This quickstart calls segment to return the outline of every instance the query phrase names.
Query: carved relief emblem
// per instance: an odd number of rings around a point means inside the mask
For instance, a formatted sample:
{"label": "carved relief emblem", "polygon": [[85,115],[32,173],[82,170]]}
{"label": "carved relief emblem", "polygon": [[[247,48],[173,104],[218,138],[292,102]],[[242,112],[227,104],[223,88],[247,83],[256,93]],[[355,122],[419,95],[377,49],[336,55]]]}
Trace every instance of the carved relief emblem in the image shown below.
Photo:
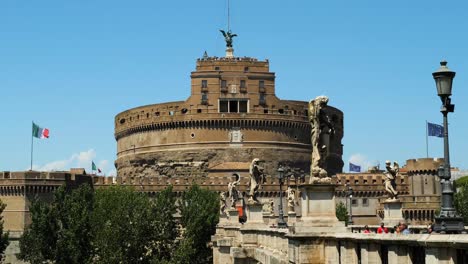
{"label": "carved relief emblem", "polygon": [[242,132],[241,132],[239,127],[234,127],[236,128],[232,128],[229,133],[229,139],[231,143],[239,143],[243,142],[243,136]]}

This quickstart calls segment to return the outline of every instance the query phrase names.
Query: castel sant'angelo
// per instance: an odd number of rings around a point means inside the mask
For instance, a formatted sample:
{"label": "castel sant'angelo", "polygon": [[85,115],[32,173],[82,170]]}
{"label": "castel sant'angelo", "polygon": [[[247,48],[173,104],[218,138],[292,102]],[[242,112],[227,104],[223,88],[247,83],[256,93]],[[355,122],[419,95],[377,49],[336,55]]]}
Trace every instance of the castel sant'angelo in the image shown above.
{"label": "castel sant'angelo", "polygon": [[[228,45],[225,57],[210,57],[206,55],[196,61],[196,69],[191,74],[191,95],[184,101],[171,102],[142,106],[125,111],[115,116],[115,137],[117,141],[117,159],[115,163],[119,176],[190,175],[215,175],[220,169],[224,173],[241,173],[255,157],[263,160],[266,173],[273,176],[280,163],[309,173],[311,160],[311,126],[308,119],[308,102],[302,101],[282,100],[276,96],[275,73],[270,71],[269,61],[248,57],[234,57],[232,43]],[[326,161],[327,171],[331,174],[342,172],[343,164],[342,158],[343,114],[338,108],[329,107],[326,109],[336,132],[331,136]]]}
{"label": "castel sant'angelo", "polygon": [[[277,176],[280,165],[294,172],[295,181],[301,176],[306,183],[311,173],[312,137],[309,102],[305,101],[282,100],[276,96],[275,73],[270,71],[268,60],[260,60],[249,57],[235,57],[232,45],[232,33],[225,33],[227,47],[225,57],[211,57],[206,54],[196,61],[196,68],[191,74],[191,95],[184,101],[161,103],[133,108],[120,113],[115,118],[115,138],[117,142],[116,177],[90,175],[80,168],[64,172],[42,172],[34,171],[12,172],[0,172],[0,198],[7,206],[3,214],[6,230],[21,233],[30,222],[29,202],[36,198],[50,201],[54,190],[63,185],[76,186],[84,182],[91,183],[96,188],[104,188],[114,185],[125,185],[134,186],[136,190],[153,196],[171,184],[176,194],[181,194],[194,182],[205,188],[221,193],[227,191],[229,183],[237,176],[239,190],[245,195],[249,189],[249,170],[253,160],[258,159],[266,175],[265,181],[258,191],[258,199],[264,202],[274,200],[275,205],[279,202],[279,181]],[[324,159],[321,164],[336,185],[335,195],[338,202],[347,202],[351,198],[348,188],[352,186],[354,190],[350,208],[355,206],[353,216],[356,224],[377,224],[383,218],[381,201],[386,195],[383,185],[384,179],[383,171],[377,170],[360,173],[343,173],[343,112],[329,105],[324,110],[334,131],[329,135],[327,148],[323,152]],[[437,169],[443,161],[435,159],[408,160],[397,179],[397,189],[401,195],[403,217],[411,223],[426,224],[431,222],[440,204],[440,186]],[[301,215],[300,205],[296,205],[297,215]],[[279,215],[276,205],[273,213]]]}

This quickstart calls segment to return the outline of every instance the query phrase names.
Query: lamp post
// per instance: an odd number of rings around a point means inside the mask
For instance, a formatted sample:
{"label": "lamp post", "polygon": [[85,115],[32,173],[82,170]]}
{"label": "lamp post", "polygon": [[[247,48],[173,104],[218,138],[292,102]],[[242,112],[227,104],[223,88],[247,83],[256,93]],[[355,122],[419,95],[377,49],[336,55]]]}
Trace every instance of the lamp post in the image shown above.
{"label": "lamp post", "polygon": [[279,204],[279,213],[278,224],[278,228],[287,228],[287,224],[284,219],[283,208],[282,200],[283,200],[282,190],[282,186],[284,178],[284,170],[282,166],[280,165],[277,171],[278,172],[279,184],[280,189]]}
{"label": "lamp post", "polygon": [[454,104],[451,104],[452,86],[453,79],[456,73],[448,69],[446,61],[442,61],[438,70],[432,74],[436,84],[438,96],[439,96],[442,102],[441,113],[443,114],[444,136],[444,165],[439,167],[438,174],[441,180],[442,189],[441,206],[440,215],[435,218],[435,224],[434,231],[442,233],[458,233],[464,231],[463,219],[457,215],[456,210],[453,205],[453,189],[451,181],[450,161],[449,154],[448,127],[448,122],[447,117],[449,112],[454,112]]}
{"label": "lamp post", "polygon": [[348,217],[348,225],[352,225],[353,224],[352,215],[352,199],[353,191],[352,187],[348,184],[347,185],[347,194],[349,198],[349,209],[350,211]]}

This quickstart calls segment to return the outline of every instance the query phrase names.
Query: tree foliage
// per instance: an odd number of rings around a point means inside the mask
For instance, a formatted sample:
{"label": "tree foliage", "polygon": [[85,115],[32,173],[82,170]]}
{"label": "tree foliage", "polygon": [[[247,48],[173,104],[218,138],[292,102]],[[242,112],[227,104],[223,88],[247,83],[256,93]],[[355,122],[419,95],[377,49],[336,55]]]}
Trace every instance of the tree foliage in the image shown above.
{"label": "tree foliage", "polygon": [[219,204],[218,195],[211,191],[202,189],[197,185],[193,185],[188,191],[183,194],[180,204],[181,223],[184,229],[182,246],[192,244],[193,251],[189,252],[186,249],[183,253],[186,255],[191,255],[190,259],[190,263],[207,263],[211,262],[212,251],[208,244],[216,230],[216,225],[219,220]]}
{"label": "tree foliage", "polygon": [[50,262],[59,263],[86,263],[91,255],[91,244],[92,235],[90,228],[90,216],[92,209],[94,192],[89,185],[83,185],[74,191],[68,190],[64,187],[60,187],[54,194],[54,198],[52,202],[48,203],[34,199],[30,207],[31,219],[31,224],[20,239],[20,252],[18,257],[33,264],[38,263]]}
{"label": "tree foliage", "polygon": [[345,204],[344,203],[340,201],[336,206],[336,217],[337,217],[339,221],[344,221],[346,225],[347,224],[349,215]]}
{"label": "tree foliage", "polygon": [[461,177],[456,180],[455,181],[456,186],[464,186],[462,185],[468,184],[468,176],[464,176],[462,177]]}
{"label": "tree foliage", "polygon": [[467,182],[463,184],[459,184],[457,181],[457,191],[454,196],[454,201],[455,207],[458,213],[463,217],[465,225],[466,224],[468,224],[468,182]]}
{"label": "tree foliage", "polygon": [[[33,264],[49,262],[58,263],[156,263],[160,264],[203,263],[212,262],[211,256],[212,252],[209,243],[218,221],[219,200],[217,194],[194,185],[184,193],[181,199],[177,201],[171,186],[158,194],[154,199],[129,187],[115,186],[94,192],[89,186],[83,186],[75,190],[68,190],[62,187],[55,192],[53,201],[50,203],[34,200],[30,208],[32,223],[20,239],[20,253],[18,257]],[[178,211],[180,215],[179,223],[175,220]],[[179,230],[184,231],[180,235]]]}
{"label": "tree foliage", "polygon": [[0,262],[2,262],[4,255],[5,250],[7,247],[9,243],[9,234],[8,232],[4,233],[4,226],[3,215],[2,217],[3,212],[7,205],[0,200]]}
{"label": "tree foliage", "polygon": [[93,232],[94,237],[93,245],[95,253],[93,261],[97,263],[145,263],[149,262],[150,249],[149,247],[151,239],[156,236],[157,230],[153,229],[151,223],[152,212],[150,201],[146,195],[135,191],[129,187],[114,186],[107,189],[101,189],[96,191],[94,210],[92,218]]}

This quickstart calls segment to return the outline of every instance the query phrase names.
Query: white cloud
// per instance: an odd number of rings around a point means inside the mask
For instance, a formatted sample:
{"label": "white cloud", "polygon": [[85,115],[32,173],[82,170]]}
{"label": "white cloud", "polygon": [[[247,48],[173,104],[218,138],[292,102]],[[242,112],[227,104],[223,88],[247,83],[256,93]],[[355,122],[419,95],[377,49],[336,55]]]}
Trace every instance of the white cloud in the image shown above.
{"label": "white cloud", "polygon": [[[96,152],[93,148],[88,150],[72,154],[70,158],[62,160],[53,161],[42,165],[33,165],[33,169],[39,171],[67,171],[71,168],[83,168],[89,172],[90,172],[91,168],[91,164],[96,158]],[[110,162],[107,160],[100,160],[94,162],[100,170],[104,172],[108,170],[108,176],[110,173],[117,174],[114,168],[109,168]]]}
{"label": "white cloud", "polygon": [[[364,172],[368,170],[369,168],[370,167],[379,165],[379,161],[370,161],[365,155],[358,153],[356,153],[351,155],[348,161],[356,165],[361,166],[361,171]],[[348,169],[347,166],[346,169]]]}

